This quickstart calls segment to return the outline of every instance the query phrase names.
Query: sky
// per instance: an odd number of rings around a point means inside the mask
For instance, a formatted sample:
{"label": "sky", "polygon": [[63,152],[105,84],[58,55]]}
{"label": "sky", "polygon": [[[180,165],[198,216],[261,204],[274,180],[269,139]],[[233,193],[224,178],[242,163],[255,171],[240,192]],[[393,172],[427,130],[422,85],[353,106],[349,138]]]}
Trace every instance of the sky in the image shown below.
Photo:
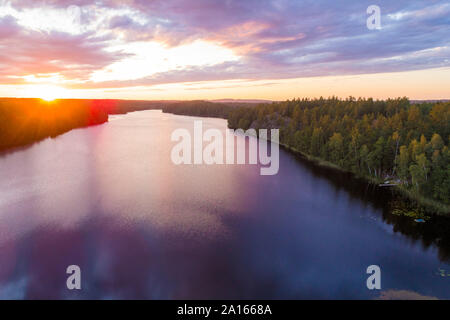
{"label": "sky", "polygon": [[[261,99],[282,100],[296,97],[347,96],[383,98],[407,96],[411,99],[450,99],[450,2],[446,0],[270,0],[94,0],[0,0],[0,97],[108,98],[137,99]],[[367,9],[374,4],[380,8],[380,27],[375,29],[369,28],[366,21],[372,19],[374,12]]]}

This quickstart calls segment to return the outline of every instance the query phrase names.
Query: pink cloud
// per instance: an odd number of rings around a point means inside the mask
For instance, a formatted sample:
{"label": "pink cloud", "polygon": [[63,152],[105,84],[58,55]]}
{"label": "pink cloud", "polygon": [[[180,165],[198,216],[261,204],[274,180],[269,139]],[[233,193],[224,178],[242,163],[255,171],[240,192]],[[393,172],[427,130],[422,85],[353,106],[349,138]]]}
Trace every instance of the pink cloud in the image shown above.
{"label": "pink cloud", "polygon": [[[62,8],[72,5],[86,6],[85,11],[89,12],[96,8],[109,9],[128,9],[103,22],[99,30],[125,42],[142,41],[159,41],[171,47],[201,39],[212,42],[231,49],[240,57],[240,61],[210,66],[188,67],[182,70],[171,70],[135,80],[94,83],[88,81],[75,86],[96,88],[147,85],[177,82],[228,79],[267,79],[405,71],[450,66],[448,36],[450,29],[448,18],[450,8],[445,0],[413,0],[381,1],[384,28],[376,33],[366,29],[366,10],[368,4],[363,1],[345,0],[338,1],[324,0],[266,0],[216,0],[99,0],[94,2],[85,0],[15,0],[12,6],[25,10],[28,6],[36,7],[49,6]],[[0,45],[5,48],[0,54],[0,82],[6,82],[9,76],[20,76],[39,73],[58,73],[69,79],[87,80],[91,73],[123,58],[124,54],[105,51],[108,46],[108,39],[98,37],[97,33],[86,33],[79,36],[56,32],[46,33],[22,29],[11,17],[0,18]],[[426,15],[417,16],[409,13],[430,12]],[[94,14],[88,14],[88,19],[98,19]]]}
{"label": "pink cloud", "polygon": [[0,52],[0,61],[3,66],[0,70],[0,77],[11,76],[23,76],[33,74],[39,74],[58,73],[85,78],[93,71],[110,64],[126,56],[121,53],[111,53],[104,50],[108,45],[107,42],[108,38],[98,37],[93,33],[87,33],[79,35],[75,35],[59,32],[43,32],[25,29],[18,25],[13,17],[7,16],[0,19],[0,45],[2,49]]}

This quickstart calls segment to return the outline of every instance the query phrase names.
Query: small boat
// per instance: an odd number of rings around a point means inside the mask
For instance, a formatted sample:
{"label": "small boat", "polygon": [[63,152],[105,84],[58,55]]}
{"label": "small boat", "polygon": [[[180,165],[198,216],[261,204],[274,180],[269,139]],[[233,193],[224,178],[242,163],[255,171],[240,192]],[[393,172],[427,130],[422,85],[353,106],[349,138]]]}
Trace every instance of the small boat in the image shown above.
{"label": "small boat", "polygon": [[415,219],[414,221],[418,223],[423,223],[426,221],[423,219]]}
{"label": "small boat", "polygon": [[388,180],[383,183],[378,185],[381,187],[389,187],[396,186],[397,184]]}

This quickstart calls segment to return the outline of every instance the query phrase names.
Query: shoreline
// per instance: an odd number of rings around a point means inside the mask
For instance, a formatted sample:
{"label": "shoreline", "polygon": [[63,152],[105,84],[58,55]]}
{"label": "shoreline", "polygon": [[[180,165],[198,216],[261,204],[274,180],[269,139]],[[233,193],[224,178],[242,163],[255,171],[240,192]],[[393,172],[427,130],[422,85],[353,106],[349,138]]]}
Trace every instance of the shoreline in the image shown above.
{"label": "shoreline", "polygon": [[17,144],[8,145],[4,146],[0,146],[0,156],[4,155],[25,149],[30,147],[47,139],[53,139],[72,131],[73,130],[87,128],[95,126],[98,126],[109,122],[109,118],[104,121],[94,123],[80,126],[76,126],[68,129],[55,135],[47,135],[39,138],[35,140],[23,143]]}
{"label": "shoreline", "polygon": [[[399,185],[391,186],[397,197],[402,201],[406,200],[417,203],[414,206],[418,211],[423,209],[428,213],[433,215],[450,216],[450,207],[449,207],[434,200],[415,193]],[[336,164],[302,152],[292,147],[285,144],[279,143],[281,147],[292,154],[300,156],[305,160],[318,166],[328,168],[342,172],[349,173],[354,177],[362,179],[371,184],[378,186],[378,184],[383,183],[383,180],[358,174],[350,170],[345,169]],[[47,138],[53,138],[66,133],[72,130],[82,128],[99,125],[109,122],[109,116],[105,121],[71,128],[54,136],[48,136],[28,143],[0,148],[0,155],[2,155],[19,150],[23,148],[26,148]],[[216,116],[190,115],[167,111],[160,109],[163,113],[167,113],[176,115],[196,117],[219,118],[227,121],[227,127],[229,127],[228,119]],[[135,110],[139,112],[144,110]]]}
{"label": "shoreline", "polygon": [[[433,215],[446,216],[446,217],[450,216],[450,208],[447,206],[436,201],[417,194],[399,185],[396,185],[391,187],[397,197],[402,201],[406,200],[416,202],[415,209],[425,209],[429,213]],[[378,187],[379,184],[383,182],[382,180],[369,177],[357,174],[354,172],[345,169],[331,162],[304,153],[296,149],[285,144],[279,143],[285,150],[301,157],[305,160],[315,165],[351,174],[353,177],[362,179]]]}

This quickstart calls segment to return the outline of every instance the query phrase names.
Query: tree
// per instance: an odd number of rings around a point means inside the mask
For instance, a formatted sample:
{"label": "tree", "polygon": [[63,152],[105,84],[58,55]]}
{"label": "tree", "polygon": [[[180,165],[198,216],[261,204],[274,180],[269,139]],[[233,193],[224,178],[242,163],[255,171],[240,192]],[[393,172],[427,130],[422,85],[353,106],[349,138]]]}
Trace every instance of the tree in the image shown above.
{"label": "tree", "polygon": [[[374,146],[374,150],[369,154],[369,158],[372,165],[375,169],[375,176],[380,176],[382,171],[383,156],[384,156],[385,141],[383,137],[380,137],[377,141]],[[377,170],[378,168],[378,172],[377,174]]]}
{"label": "tree", "polygon": [[430,164],[425,154],[423,153],[416,157],[416,160],[417,164],[420,168],[422,173],[422,175],[425,179],[426,182],[428,179],[429,166]]}
{"label": "tree", "polygon": [[433,150],[440,150],[443,148],[444,144],[444,142],[439,134],[435,133],[434,133],[431,139],[430,143]]}
{"label": "tree", "polygon": [[397,161],[398,170],[398,174],[402,180],[407,180],[409,176],[409,163],[410,159],[408,149],[404,145],[400,147],[400,151],[399,156],[396,161]]}
{"label": "tree", "polygon": [[311,139],[311,143],[310,152],[313,156],[317,156],[320,154],[323,144],[323,132],[322,128],[318,127],[320,128],[314,128],[313,133]]}
{"label": "tree", "polygon": [[414,164],[410,166],[410,171],[412,179],[413,185],[415,185],[416,189],[418,190],[427,182],[428,178],[429,162],[426,157],[427,156],[423,153],[416,157],[416,160]]}
{"label": "tree", "polygon": [[358,128],[354,127],[352,130],[351,134],[351,138],[350,147],[353,153],[353,161],[359,171],[360,170],[359,155],[360,146],[362,141],[362,138]]}
{"label": "tree", "polygon": [[420,112],[419,108],[415,105],[413,105],[409,108],[408,115],[408,122],[409,126],[413,128],[417,128],[418,123],[419,125],[420,117]]}
{"label": "tree", "polygon": [[393,174],[395,174],[396,166],[397,155],[400,141],[400,136],[398,132],[396,131],[395,131],[392,136],[392,140],[393,140],[395,144],[394,161],[394,167],[392,173]]}
{"label": "tree", "polygon": [[360,157],[362,164],[366,165],[370,175],[372,174],[370,165],[369,160],[369,150],[367,146],[365,145],[363,145],[360,150]]}
{"label": "tree", "polygon": [[342,164],[343,163],[344,151],[344,144],[342,135],[339,133],[334,133],[332,137],[329,139],[329,143],[328,143],[330,151],[330,156],[332,161],[336,163]]}

